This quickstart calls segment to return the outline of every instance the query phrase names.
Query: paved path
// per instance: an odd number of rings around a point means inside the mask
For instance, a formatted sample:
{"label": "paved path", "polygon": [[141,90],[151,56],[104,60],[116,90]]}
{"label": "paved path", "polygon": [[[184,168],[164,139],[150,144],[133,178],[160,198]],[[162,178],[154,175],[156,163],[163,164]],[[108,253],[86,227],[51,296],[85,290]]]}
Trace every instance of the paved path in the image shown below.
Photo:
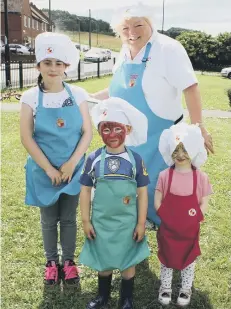
{"label": "paved path", "polygon": [[[204,117],[215,118],[231,118],[231,111],[212,110],[211,110],[203,110],[203,115]],[[1,111],[6,112],[19,112],[20,110],[20,103],[1,103]],[[185,116],[188,116],[188,112],[189,111],[185,110],[184,111]]]}

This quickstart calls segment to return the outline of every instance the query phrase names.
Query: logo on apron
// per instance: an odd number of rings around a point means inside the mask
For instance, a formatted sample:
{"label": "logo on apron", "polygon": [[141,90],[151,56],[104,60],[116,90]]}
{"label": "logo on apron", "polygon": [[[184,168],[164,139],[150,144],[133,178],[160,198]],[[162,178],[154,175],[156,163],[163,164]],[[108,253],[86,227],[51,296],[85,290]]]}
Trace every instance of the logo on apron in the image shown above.
{"label": "logo on apron", "polygon": [[56,122],[57,126],[60,127],[60,128],[65,126],[65,122],[62,118],[58,118]]}
{"label": "logo on apron", "polygon": [[126,206],[127,205],[130,203],[131,197],[129,196],[127,196],[123,198],[123,202]]}
{"label": "logo on apron", "polygon": [[196,214],[196,210],[192,208],[191,208],[188,213],[189,213],[189,216],[195,216]]}
{"label": "logo on apron", "polygon": [[138,74],[131,74],[129,83],[129,87],[131,87],[135,86],[136,82],[137,77],[138,79]]}
{"label": "logo on apron", "polygon": [[120,164],[120,160],[118,159],[110,159],[109,157],[107,164],[109,170],[113,173],[117,172],[119,170]]}

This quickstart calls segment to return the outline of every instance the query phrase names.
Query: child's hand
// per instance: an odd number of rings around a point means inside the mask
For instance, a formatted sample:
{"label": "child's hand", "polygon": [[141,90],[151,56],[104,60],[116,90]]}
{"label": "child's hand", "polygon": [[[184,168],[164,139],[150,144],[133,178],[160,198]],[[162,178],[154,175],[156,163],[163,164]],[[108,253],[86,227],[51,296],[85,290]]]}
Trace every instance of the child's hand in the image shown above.
{"label": "child's hand", "polygon": [[136,227],[134,232],[133,239],[137,241],[138,242],[139,242],[144,238],[145,232],[145,224],[138,223]]}
{"label": "child's hand", "polygon": [[69,160],[63,164],[60,168],[59,170],[62,174],[62,181],[64,182],[68,181],[69,184],[72,178],[73,173],[75,169],[76,165],[73,161]]}
{"label": "child's hand", "polygon": [[84,232],[87,238],[91,240],[93,240],[96,236],[94,229],[90,221],[86,222],[83,222],[83,226]]}
{"label": "child's hand", "polygon": [[62,180],[62,176],[61,172],[52,166],[47,170],[46,171],[47,176],[51,179],[52,183],[52,185],[59,186],[61,184]]}

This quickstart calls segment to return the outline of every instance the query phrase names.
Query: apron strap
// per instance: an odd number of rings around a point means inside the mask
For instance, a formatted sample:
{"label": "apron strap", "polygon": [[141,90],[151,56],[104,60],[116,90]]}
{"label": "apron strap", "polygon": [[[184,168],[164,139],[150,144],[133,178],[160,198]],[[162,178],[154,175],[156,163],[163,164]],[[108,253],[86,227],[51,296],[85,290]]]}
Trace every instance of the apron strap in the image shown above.
{"label": "apron strap", "polygon": [[174,166],[172,166],[171,168],[170,166],[169,172],[168,187],[167,193],[170,193],[170,189],[173,176]]}
{"label": "apron strap", "polygon": [[129,156],[130,162],[131,160],[133,175],[133,179],[137,178],[136,177],[136,163],[133,155],[131,150],[125,146],[125,148]]}
{"label": "apron strap", "polygon": [[38,105],[37,110],[38,110],[43,107],[43,97],[44,93],[41,91],[39,87],[37,88],[39,88],[38,99]]}
{"label": "apron strap", "polygon": [[100,167],[100,178],[104,178],[104,166],[106,155],[106,147],[103,147],[102,150],[101,154]]}
{"label": "apron strap", "polygon": [[193,169],[193,195],[195,195],[197,190],[197,178],[196,169]]}
{"label": "apron strap", "polygon": [[64,82],[63,83],[64,87],[69,95],[73,103],[76,103],[76,101],[72,93],[68,84]]}
{"label": "apron strap", "polygon": [[152,44],[149,42],[148,43],[146,46],[146,47],[143,59],[142,58],[142,63],[144,63],[146,67],[146,63],[148,60],[148,58]]}

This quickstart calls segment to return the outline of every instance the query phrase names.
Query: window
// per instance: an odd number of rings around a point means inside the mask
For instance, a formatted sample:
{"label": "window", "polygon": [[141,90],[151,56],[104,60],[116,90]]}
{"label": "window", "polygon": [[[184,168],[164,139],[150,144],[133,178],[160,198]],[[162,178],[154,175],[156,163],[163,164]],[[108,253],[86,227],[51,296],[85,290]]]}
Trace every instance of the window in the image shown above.
{"label": "window", "polygon": [[37,30],[39,30],[39,22],[37,20]]}
{"label": "window", "polygon": [[45,31],[47,31],[47,24],[45,22]]}
{"label": "window", "polygon": [[24,16],[24,27],[27,27],[27,16]]}
{"label": "window", "polygon": [[44,30],[44,23],[42,21],[42,30]]}
{"label": "window", "polygon": [[31,22],[30,24],[31,20],[29,16],[28,18],[28,28],[32,27],[31,26]]}
{"label": "window", "polygon": [[35,21],[32,17],[32,28],[35,29]]}

